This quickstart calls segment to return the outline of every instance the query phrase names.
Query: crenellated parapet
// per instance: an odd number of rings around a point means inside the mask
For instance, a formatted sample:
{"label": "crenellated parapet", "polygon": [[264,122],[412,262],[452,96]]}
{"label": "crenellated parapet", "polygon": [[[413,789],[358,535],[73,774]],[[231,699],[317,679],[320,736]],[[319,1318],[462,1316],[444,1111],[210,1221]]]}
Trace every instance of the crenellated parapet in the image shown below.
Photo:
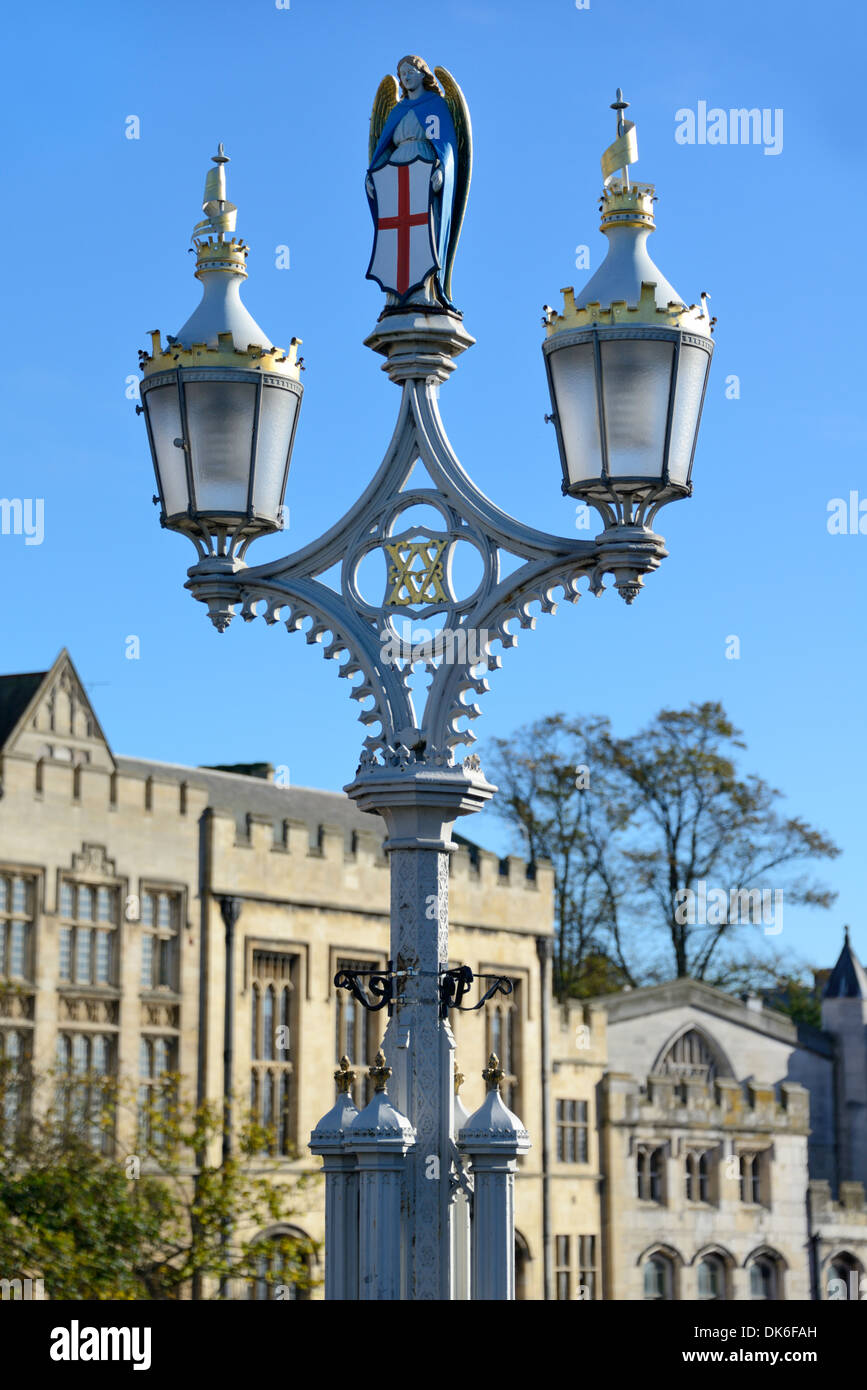
{"label": "crenellated parapet", "polygon": [[731,1078],[717,1078],[712,1082],[650,1073],[643,1085],[631,1077],[610,1073],[602,1082],[604,1114],[612,1124],[670,1127],[675,1126],[703,1127],[732,1132],[747,1130],[753,1132],[806,1134],[809,1130],[809,1096],[805,1088],[795,1083],[782,1083],[778,1086],[749,1082],[743,1084]]}
{"label": "crenellated parapet", "polygon": [[570,1066],[603,1066],[607,1059],[607,1015],[604,1007],[586,1000],[569,999],[552,1009],[551,1024],[551,1050],[554,1074],[567,1071]]}
{"label": "crenellated parapet", "polygon": [[468,886],[475,884],[486,890],[509,888],[546,894],[553,892],[554,872],[549,860],[540,858],[533,864],[516,855],[510,855],[503,859],[491,852],[473,845],[459,844],[451,857],[451,871],[453,880],[459,880]]}
{"label": "crenellated parapet", "polygon": [[863,1182],[840,1182],[838,1199],[833,1198],[830,1182],[823,1180],[814,1180],[809,1183],[809,1202],[813,1225],[819,1227],[826,1235],[828,1227],[861,1227],[867,1238],[867,1196]]}

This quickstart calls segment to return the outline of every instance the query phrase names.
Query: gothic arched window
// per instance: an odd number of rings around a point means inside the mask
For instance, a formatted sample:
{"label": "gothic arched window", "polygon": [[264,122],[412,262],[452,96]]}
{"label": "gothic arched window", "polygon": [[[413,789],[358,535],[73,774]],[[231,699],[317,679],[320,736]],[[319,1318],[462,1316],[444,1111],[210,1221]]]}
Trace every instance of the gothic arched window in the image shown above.
{"label": "gothic arched window", "polygon": [[674,1283],[672,1259],[661,1252],[656,1252],[645,1261],[643,1269],[643,1296],[645,1300],[658,1301],[672,1300]]}
{"label": "gothic arched window", "polygon": [[251,1251],[253,1272],[247,1287],[247,1299],[259,1301],[293,1301],[310,1300],[315,1256],[315,1247],[306,1233],[297,1228],[285,1226],[271,1232],[256,1242]]}
{"label": "gothic arched window", "polygon": [[712,1042],[700,1029],[690,1028],[680,1034],[665,1049],[653,1069],[655,1073],[672,1076],[682,1081],[689,1079],[698,1081],[711,1082],[718,1075],[730,1075],[730,1068]]}
{"label": "gothic arched window", "polygon": [[724,1260],[717,1254],[707,1254],[701,1261],[698,1268],[698,1299],[707,1301],[724,1299],[726,1285]]}
{"label": "gothic arched window", "polygon": [[663,1162],[664,1152],[662,1146],[640,1145],[636,1154],[637,1178],[637,1195],[640,1200],[660,1203],[663,1199]]}
{"label": "gothic arched window", "polygon": [[779,1261],[771,1252],[756,1256],[749,1265],[750,1298],[756,1300],[774,1300],[779,1298],[780,1274]]}
{"label": "gothic arched window", "polygon": [[706,1203],[710,1201],[710,1156],[707,1151],[689,1150],[686,1156],[686,1196],[688,1201]]}
{"label": "gothic arched window", "polygon": [[845,1251],[836,1254],[827,1269],[825,1291],[825,1297],[830,1300],[852,1299],[857,1300],[861,1297],[861,1284],[863,1273],[862,1264],[849,1252]]}

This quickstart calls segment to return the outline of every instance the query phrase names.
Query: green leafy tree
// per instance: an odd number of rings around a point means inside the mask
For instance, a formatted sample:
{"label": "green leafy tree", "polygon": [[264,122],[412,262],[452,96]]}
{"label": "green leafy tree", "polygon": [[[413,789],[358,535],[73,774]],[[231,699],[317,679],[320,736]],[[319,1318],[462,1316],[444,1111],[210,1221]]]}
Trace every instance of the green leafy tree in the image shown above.
{"label": "green leafy tree", "polygon": [[786,1014],[796,1023],[808,1025],[815,1028],[821,1028],[821,992],[816,983],[805,981],[801,975],[792,974],[779,978],[774,989],[764,992],[763,1001],[766,1005]]}
{"label": "green leafy tree", "polygon": [[[273,1286],[271,1296],[302,1296],[313,1285],[309,1259],[315,1247],[283,1233],[267,1243],[256,1239],[255,1231],[285,1222],[296,1212],[299,1196],[318,1178],[287,1173],[285,1160],[274,1159],[274,1133],[247,1119],[238,1130],[235,1155],[225,1162],[208,1162],[205,1156],[217,1149],[222,1127],[222,1106],[184,1104],[178,1100],[178,1078],[170,1077],[135,1100],[138,1137],[135,1153],[121,1153],[113,1138],[117,1120],[133,1099],[113,1084],[97,1077],[41,1077],[35,1086],[19,1065],[13,1070],[5,1063],[0,1075],[0,1177],[0,1268],[10,1277],[41,1278],[49,1298],[81,1300],[174,1299],[188,1295],[215,1297],[228,1281],[265,1277]],[[52,1102],[31,1113],[24,1092],[52,1094]]]}
{"label": "green leafy tree", "polygon": [[737,761],[746,746],[720,703],[706,702],[681,710],[663,710],[634,737],[617,738],[606,718],[569,719],[561,713],[542,719],[505,740],[494,740],[488,766],[501,792],[495,804],[531,858],[550,857],[555,870],[556,974],[559,995],[586,994],[599,973],[588,962],[604,959],[616,988],[649,983],[687,975],[724,988],[772,986],[782,972],[775,953],[751,951],[745,942],[743,921],[708,911],[706,921],[691,920],[684,908],[685,894],[697,894],[699,882],[737,896],[761,889],[782,891],[786,905],[830,906],[835,895],[801,871],[807,861],[835,858],[838,846],[802,818],[781,812],[782,793],[754,774],[741,774]]}

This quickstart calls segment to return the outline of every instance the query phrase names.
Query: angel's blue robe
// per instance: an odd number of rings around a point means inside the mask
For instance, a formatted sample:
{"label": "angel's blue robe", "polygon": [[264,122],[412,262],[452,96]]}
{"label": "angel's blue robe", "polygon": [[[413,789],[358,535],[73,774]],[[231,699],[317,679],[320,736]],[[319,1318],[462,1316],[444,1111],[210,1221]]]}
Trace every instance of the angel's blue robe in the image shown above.
{"label": "angel's blue robe", "polygon": [[[443,171],[443,188],[434,197],[435,219],[434,243],[439,265],[438,288],[445,300],[442,284],[447,268],[454,197],[457,154],[457,138],[450,111],[442,96],[434,92],[426,92],[415,100],[402,99],[397,102],[389,114],[369,166],[368,174],[390,162],[399,163],[408,162],[408,158],[420,157],[432,163],[438,158]],[[393,138],[396,128],[410,112],[414,115],[425,135],[425,139],[396,145]],[[371,213],[376,229],[376,202],[368,196]],[[434,136],[428,132],[436,129],[436,125],[428,120],[434,115],[438,122],[438,134]]]}

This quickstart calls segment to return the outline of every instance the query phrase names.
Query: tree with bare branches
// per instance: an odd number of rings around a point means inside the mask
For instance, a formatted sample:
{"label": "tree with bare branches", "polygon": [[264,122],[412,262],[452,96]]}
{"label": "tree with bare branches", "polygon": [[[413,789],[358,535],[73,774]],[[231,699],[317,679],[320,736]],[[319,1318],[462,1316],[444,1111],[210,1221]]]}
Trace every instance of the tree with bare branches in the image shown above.
{"label": "tree with bare branches", "polygon": [[[839,847],[800,816],[788,816],[779,808],[784,795],[757,775],[737,768],[746,744],[718,702],[706,702],[681,710],[663,710],[634,737],[615,737],[606,717],[569,718],[555,714],[517,731],[510,739],[495,739],[487,763],[500,792],[495,805],[530,858],[549,857],[556,871],[556,982],[559,995],[588,995],[686,975],[725,988],[770,988],[792,970],[774,942],[758,942],[754,933],[777,934],[760,911],[774,893],[773,902],[829,908],[836,895],[809,876],[802,866],[839,855]],[[727,906],[748,908],[748,920]]]}

